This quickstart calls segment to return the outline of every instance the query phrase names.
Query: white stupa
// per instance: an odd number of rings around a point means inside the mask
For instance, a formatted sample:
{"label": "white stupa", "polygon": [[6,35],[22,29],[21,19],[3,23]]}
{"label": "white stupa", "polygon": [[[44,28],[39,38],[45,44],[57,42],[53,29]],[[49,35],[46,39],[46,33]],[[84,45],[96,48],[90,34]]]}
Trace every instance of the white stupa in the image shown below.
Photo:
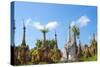
{"label": "white stupa", "polygon": [[61,51],[62,52],[62,56],[61,61],[63,62],[67,62],[67,44],[65,42],[64,47]]}
{"label": "white stupa", "polygon": [[71,35],[71,27],[69,25],[68,37],[68,42],[67,40],[68,46],[68,59],[69,63],[71,61],[73,61],[71,62],[76,61],[77,57],[76,56],[75,50],[76,51],[75,49],[74,40],[73,41],[74,37],[72,40]]}

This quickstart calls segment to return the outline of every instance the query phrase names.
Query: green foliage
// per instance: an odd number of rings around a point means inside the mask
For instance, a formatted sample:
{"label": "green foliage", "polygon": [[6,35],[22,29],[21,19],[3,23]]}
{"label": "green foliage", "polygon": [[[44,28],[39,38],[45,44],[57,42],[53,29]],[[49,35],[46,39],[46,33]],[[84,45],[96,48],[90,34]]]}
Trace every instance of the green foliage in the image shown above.
{"label": "green foliage", "polygon": [[84,52],[84,57],[86,58],[91,57],[91,56],[88,45],[85,45]]}
{"label": "green foliage", "polygon": [[41,48],[43,44],[43,41],[41,40],[37,40],[36,44],[37,48]]}
{"label": "green foliage", "polygon": [[75,25],[72,27],[72,32],[73,32],[75,37],[80,35],[80,31],[78,27]]}
{"label": "green foliage", "polygon": [[61,54],[60,50],[59,50],[55,48],[53,49],[51,49],[48,56],[49,56],[49,59],[50,57],[52,61],[56,63],[57,61],[58,63],[61,58]]}
{"label": "green foliage", "polygon": [[46,29],[42,29],[41,32],[45,33],[48,32],[48,29],[44,28]]}
{"label": "green foliage", "polygon": [[55,40],[47,40],[47,44],[50,49],[53,49],[54,48],[56,44]]}
{"label": "green foliage", "polygon": [[[53,49],[54,48],[56,44],[55,40],[46,40],[46,46],[51,49]],[[43,40],[37,40],[36,45],[37,48],[41,48],[43,44]]]}
{"label": "green foliage", "polygon": [[31,54],[32,58],[31,62],[32,60],[32,63],[36,63],[35,64],[39,62],[40,60],[40,51],[37,49],[33,49],[31,52],[32,56]]}
{"label": "green foliage", "polygon": [[91,42],[91,43],[92,55],[97,54],[97,40],[96,42],[95,38],[94,36]]}
{"label": "green foliage", "polygon": [[[42,48],[38,49],[39,48],[35,49],[32,49],[31,53],[32,51],[32,63],[35,64],[48,63],[50,63],[55,62],[55,63],[59,62],[59,61],[61,58],[61,53],[59,49],[53,48],[55,49],[51,49],[49,50],[48,48],[49,51],[45,57],[45,53],[43,52]],[[47,59],[46,61],[48,62],[45,62],[44,60]]]}
{"label": "green foliage", "polygon": [[81,57],[80,56],[79,61],[84,61],[82,62],[87,61],[96,61],[97,59],[97,55],[94,55],[94,56],[86,58],[87,57]]}

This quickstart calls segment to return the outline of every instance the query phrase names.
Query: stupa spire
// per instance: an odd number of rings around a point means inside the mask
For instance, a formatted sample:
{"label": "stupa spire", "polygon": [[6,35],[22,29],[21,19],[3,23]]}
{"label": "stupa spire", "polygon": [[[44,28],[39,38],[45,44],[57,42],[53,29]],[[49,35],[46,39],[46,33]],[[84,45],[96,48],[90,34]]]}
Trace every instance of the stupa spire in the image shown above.
{"label": "stupa spire", "polygon": [[26,28],[23,20],[23,36],[22,45],[26,45],[26,42],[25,38],[27,38],[25,36],[26,32]]}
{"label": "stupa spire", "polygon": [[55,38],[56,46],[55,44],[56,48],[58,48],[57,39],[57,35],[55,30]]}
{"label": "stupa spire", "polygon": [[70,42],[71,44],[71,30],[70,32],[71,28],[69,24],[69,27],[68,30],[69,28],[68,33],[68,46]]}

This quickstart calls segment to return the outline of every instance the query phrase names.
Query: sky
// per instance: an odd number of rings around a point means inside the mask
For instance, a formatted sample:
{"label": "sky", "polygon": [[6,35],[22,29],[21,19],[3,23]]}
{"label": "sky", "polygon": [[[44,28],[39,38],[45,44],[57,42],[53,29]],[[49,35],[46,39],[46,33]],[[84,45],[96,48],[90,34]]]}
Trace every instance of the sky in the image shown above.
{"label": "sky", "polygon": [[[35,46],[36,40],[39,39],[43,39],[43,35],[40,30],[43,29],[44,29],[44,27],[48,29],[49,30],[47,34],[46,35],[46,39],[54,39],[54,38],[55,30],[57,34],[57,38],[58,46],[61,50],[63,48],[65,43],[67,43],[68,37],[68,29],[69,25],[74,26],[72,25],[77,25],[79,27],[80,31],[80,37],[79,35],[82,45],[87,44],[91,43],[90,42],[91,36],[92,38],[93,32],[97,37],[97,7],[93,6],[88,6],[76,5],[58,4],[42,3],[26,2],[15,2],[14,9],[14,16],[16,29],[15,32],[15,45],[17,46],[21,44],[22,43],[23,33],[23,21],[26,27],[26,44],[29,45],[29,48],[34,48]],[[78,38],[77,40],[77,45],[78,43]]]}

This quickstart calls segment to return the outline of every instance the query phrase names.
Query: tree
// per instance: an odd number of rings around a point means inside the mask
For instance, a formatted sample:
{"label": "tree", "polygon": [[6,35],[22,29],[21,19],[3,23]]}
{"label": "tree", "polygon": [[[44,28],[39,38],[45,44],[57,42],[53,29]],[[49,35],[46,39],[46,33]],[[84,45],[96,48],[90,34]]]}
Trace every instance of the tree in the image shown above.
{"label": "tree", "polygon": [[42,40],[37,40],[36,45],[37,48],[41,48],[43,44]]}
{"label": "tree", "polygon": [[48,43],[47,44],[50,49],[53,49],[54,48],[56,44],[55,40],[48,40]]}
{"label": "tree", "polygon": [[84,50],[84,57],[89,58],[87,57],[91,57],[91,56],[88,45],[86,44],[85,43]]}
{"label": "tree", "polygon": [[39,48],[40,49],[36,48],[38,49],[32,49],[31,54],[32,54],[31,57],[32,55],[32,60],[31,60],[33,64],[37,64],[42,61],[42,58],[44,58],[43,55],[43,53],[41,49]]}
{"label": "tree", "polygon": [[78,52],[77,53],[78,58],[82,57],[83,56],[82,52],[81,43],[79,40]]}
{"label": "tree", "polygon": [[46,34],[48,31],[49,30],[45,28],[40,31],[43,33],[44,41],[44,45],[43,45],[45,48],[46,44]]}
{"label": "tree", "polygon": [[[46,45],[49,49],[53,49],[56,44],[55,40],[51,39],[53,40],[46,40]],[[37,48],[41,48],[43,44],[43,40],[37,40],[36,45]]]}
{"label": "tree", "polygon": [[95,38],[95,35],[93,33],[93,37],[91,43],[91,48],[93,56],[95,54],[97,54],[97,42]]}
{"label": "tree", "polygon": [[51,49],[48,55],[48,56],[52,61],[56,63],[59,62],[59,61],[61,58],[62,57],[61,52],[59,49],[53,48],[55,49]]}
{"label": "tree", "polygon": [[77,48],[76,41],[76,37],[80,38],[79,37],[80,33],[79,28],[75,25],[72,26],[72,30],[74,37],[74,42],[76,49],[75,53],[76,52],[77,54]]}

